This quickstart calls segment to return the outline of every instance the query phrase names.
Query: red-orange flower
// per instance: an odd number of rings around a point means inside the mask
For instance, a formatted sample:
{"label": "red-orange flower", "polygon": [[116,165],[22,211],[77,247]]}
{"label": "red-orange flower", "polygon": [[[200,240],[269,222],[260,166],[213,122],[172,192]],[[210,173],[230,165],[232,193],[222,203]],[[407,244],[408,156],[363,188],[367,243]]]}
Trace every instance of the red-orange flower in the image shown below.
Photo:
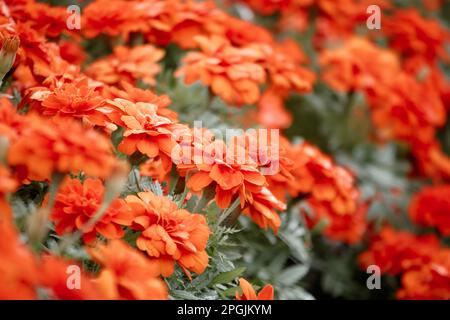
{"label": "red-orange flower", "polygon": [[0,299],[33,299],[37,298],[36,287],[39,281],[37,268],[37,264],[32,253],[23,244],[19,242],[19,236],[15,229],[12,225],[9,220],[0,219]]}
{"label": "red-orange flower", "polygon": [[127,100],[117,98],[108,101],[108,105],[115,107],[119,112],[117,118],[114,122],[124,127],[123,139],[119,145],[118,150],[128,155],[138,152],[151,158],[155,158],[159,156],[164,165],[164,169],[171,167],[171,157],[172,151],[176,143],[176,137],[175,133],[178,129],[183,130],[184,126],[175,123],[169,119],[158,115],[157,113],[158,107],[150,103],[139,102],[135,104]]}
{"label": "red-orange flower", "polygon": [[21,130],[20,135],[16,141],[12,143],[8,151],[8,163],[15,167],[21,179],[28,178],[32,180],[42,180],[49,179],[53,173],[75,173],[84,172],[85,174],[105,178],[112,174],[116,164],[116,160],[112,153],[112,146],[107,138],[92,129],[85,129],[80,124],[69,119],[54,121],[32,114],[26,116],[27,126]]}
{"label": "red-orange flower", "polygon": [[54,116],[80,118],[88,125],[109,126],[110,131],[114,131],[116,127],[108,121],[108,117],[104,114],[110,111],[103,107],[105,103],[105,99],[101,96],[94,86],[90,85],[90,80],[84,76],[71,82],[66,82],[53,90],[43,87],[35,87],[29,90],[29,100],[30,108],[37,111],[44,116]]}
{"label": "red-orange flower", "polygon": [[158,63],[164,56],[164,51],[151,45],[142,45],[134,47],[119,46],[115,48],[113,54],[97,60],[87,68],[86,74],[96,80],[112,85],[117,84],[122,80],[134,85],[138,79],[150,85],[155,85],[155,76],[159,73],[161,69]]}
{"label": "red-orange flower", "polygon": [[108,239],[115,239],[122,238],[124,234],[122,227],[131,225],[133,216],[123,199],[114,199],[107,210],[100,220],[95,223],[90,229],[86,229],[87,222],[93,218],[98,211],[102,203],[105,192],[105,189],[100,179],[88,179],[83,182],[77,179],[67,179],[57,194],[50,218],[55,224],[55,230],[60,235],[77,230],[80,230],[83,234],[83,238],[86,243],[90,243],[94,242],[99,234]]}
{"label": "red-orange flower", "polygon": [[133,212],[135,216],[133,223],[133,228],[142,231],[137,240],[137,247],[147,253],[151,261],[157,266],[160,273],[164,276],[170,276],[174,271],[174,266],[176,262],[185,272],[189,276],[189,271],[199,274],[205,270],[208,264],[208,255],[205,250],[209,236],[210,230],[203,215],[190,213],[183,209],[178,209],[175,203],[165,197],[159,197],[150,192],[140,192],[137,196],[131,195],[126,198],[126,202]]}
{"label": "red-orange flower", "polygon": [[414,222],[424,226],[436,227],[444,236],[450,235],[450,185],[442,185],[438,186],[432,186],[423,188],[419,193],[415,194],[411,201],[409,208],[409,215]]}
{"label": "red-orange flower", "polygon": [[124,243],[118,240],[114,240],[104,244],[100,244],[89,250],[91,255],[95,261],[102,265],[102,269],[99,276],[94,281],[99,290],[102,294],[102,299],[150,300],[165,300],[168,296],[167,288],[165,284],[159,277],[159,270],[144,256],[136,250]]}
{"label": "red-orange flower", "polygon": [[231,46],[229,42],[224,38],[217,36],[209,38],[199,36],[195,37],[202,52],[190,52],[184,59],[184,65],[177,72],[178,76],[185,75],[184,80],[186,84],[192,84],[199,79],[205,86],[210,86],[213,93],[219,96],[226,102],[233,105],[251,104],[257,102],[260,94],[259,85],[265,82],[265,70],[256,62],[263,57],[260,50],[252,48],[239,48]]}
{"label": "red-orange flower", "polygon": [[242,294],[241,294],[237,291],[235,296],[237,301],[238,300],[273,300],[274,296],[274,290],[272,286],[268,285],[264,286],[258,294],[255,293],[255,291],[251,285],[248,281],[240,277],[239,281],[241,290],[242,290]]}
{"label": "red-orange flower", "polygon": [[433,258],[440,249],[439,241],[435,235],[428,235],[418,236],[406,231],[396,231],[392,227],[386,226],[372,239],[369,249],[359,256],[359,261],[362,267],[366,268],[370,265],[376,265],[380,267],[382,273],[386,273],[392,275],[398,275],[406,270],[421,266],[428,263],[432,262]]}
{"label": "red-orange flower", "polygon": [[419,11],[415,9],[405,9],[403,10],[396,10],[394,14],[386,19],[384,23],[383,32],[387,35],[390,40],[390,46],[408,58],[412,58],[418,56],[426,63],[432,62],[439,58],[445,61],[449,62],[449,56],[444,45],[450,41],[450,33],[434,19],[426,19],[420,15]]}

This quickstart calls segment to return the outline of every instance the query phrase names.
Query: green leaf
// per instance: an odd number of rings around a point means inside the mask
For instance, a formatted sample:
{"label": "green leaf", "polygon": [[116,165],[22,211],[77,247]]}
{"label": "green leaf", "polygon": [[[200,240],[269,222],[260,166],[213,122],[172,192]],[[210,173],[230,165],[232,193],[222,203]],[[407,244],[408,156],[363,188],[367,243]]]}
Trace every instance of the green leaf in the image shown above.
{"label": "green leaf", "polygon": [[225,272],[221,273],[214,278],[211,282],[212,286],[213,285],[224,283],[228,283],[232,281],[236,278],[238,277],[245,272],[246,268],[244,267],[240,267],[228,272]]}

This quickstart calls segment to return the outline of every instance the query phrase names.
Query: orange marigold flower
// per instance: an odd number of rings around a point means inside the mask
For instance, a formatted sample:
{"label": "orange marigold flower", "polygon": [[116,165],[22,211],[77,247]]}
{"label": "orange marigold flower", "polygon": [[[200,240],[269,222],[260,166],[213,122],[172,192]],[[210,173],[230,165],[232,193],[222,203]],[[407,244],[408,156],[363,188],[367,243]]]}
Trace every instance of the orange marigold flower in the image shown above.
{"label": "orange marigold flower", "polygon": [[264,187],[260,192],[256,193],[251,193],[246,200],[247,204],[242,213],[251,217],[260,227],[266,229],[271,228],[276,234],[281,224],[281,220],[275,209],[283,211],[286,210],[286,205],[275,197],[268,189]]}
{"label": "orange marigold flower", "polygon": [[417,223],[424,226],[435,227],[445,236],[450,235],[450,185],[441,185],[439,186],[435,186],[425,187],[412,198],[409,208],[409,215],[412,220]]}
{"label": "orange marigold flower", "polygon": [[148,103],[139,102],[135,104],[127,100],[117,98],[113,100],[108,100],[108,104],[120,111],[119,117],[115,122],[125,128],[124,137],[118,147],[119,151],[128,155],[131,155],[137,151],[151,158],[160,157],[166,169],[171,165],[171,158],[172,150],[176,144],[175,131],[184,127],[184,126],[173,122],[169,119],[158,115],[156,105]]}
{"label": "orange marigold flower", "polygon": [[[148,22],[144,20],[146,12],[145,2],[139,1],[111,0],[99,0],[89,3],[83,11],[83,33],[89,38],[93,38],[103,33],[112,36],[122,35],[127,40],[131,32],[145,32],[148,28]],[[153,11],[157,10],[158,6],[152,6]],[[150,9],[148,12],[152,12]]]}
{"label": "orange marigold flower", "polygon": [[267,285],[263,287],[261,291],[257,295],[254,290],[250,283],[246,280],[240,277],[239,281],[241,290],[242,290],[242,294],[241,294],[237,291],[235,296],[236,300],[273,300],[274,296],[274,290],[272,286],[271,285]]}
{"label": "orange marigold flower", "polygon": [[[43,287],[47,299],[68,300],[95,300],[103,298],[103,295],[93,282],[92,278],[82,272],[78,274],[81,277],[77,280],[80,286],[76,286],[77,283],[70,283],[68,278],[72,272],[77,272],[82,268],[73,262],[64,260],[58,257],[50,255],[44,255],[39,262],[39,270],[40,286]],[[70,287],[68,284],[74,285]]]}
{"label": "orange marigold flower", "polygon": [[21,130],[17,141],[13,141],[8,151],[8,163],[15,167],[21,179],[42,180],[49,179],[53,173],[75,173],[84,172],[85,174],[105,178],[111,174],[116,164],[116,159],[112,153],[112,146],[109,140],[104,136],[92,129],[85,129],[80,124],[69,119],[54,121],[50,119],[45,119],[34,114],[26,116],[27,126]]}
{"label": "orange marigold flower", "polygon": [[0,299],[24,299],[28,300],[37,298],[36,288],[39,282],[39,276],[37,268],[37,264],[32,253],[19,241],[19,235],[8,219],[0,219]]}
{"label": "orange marigold flower", "polygon": [[[188,172],[193,173],[187,180],[187,185],[190,190],[194,192],[200,192],[210,185],[215,187],[215,200],[218,206],[223,209],[230,206],[231,202],[239,195],[243,207],[247,193],[256,192],[260,192],[262,187],[266,184],[265,177],[258,171],[256,162],[253,161],[245,151],[244,153],[245,159],[238,159],[240,152],[232,144],[228,148],[223,141],[217,140],[211,143],[206,142],[204,145],[196,145],[197,141],[194,141],[194,148],[192,162],[189,164],[179,164],[178,168],[181,175],[185,177]],[[196,159],[196,148],[201,148],[200,154],[203,159]]]}
{"label": "orange marigold flower", "polygon": [[171,103],[170,98],[166,95],[157,95],[150,90],[144,90],[136,87],[126,82],[121,82],[121,87],[124,89],[122,90],[116,87],[105,87],[102,94],[108,98],[113,100],[117,98],[123,99],[135,103],[140,102],[149,103],[157,106],[156,111],[158,115],[168,118],[174,121],[176,121],[178,117],[177,113],[174,111],[169,109],[168,107]]}
{"label": "orange marigold flower", "polygon": [[445,45],[449,43],[450,39],[450,33],[435,19],[426,19],[420,15],[419,10],[410,8],[412,9],[396,10],[394,14],[386,19],[384,23],[383,32],[387,35],[390,40],[390,46],[408,58],[418,56],[422,58],[424,62],[432,62],[438,58],[448,62],[450,57],[446,51]]}
{"label": "orange marigold flower", "polygon": [[124,234],[122,226],[130,226],[133,219],[132,214],[123,199],[114,199],[107,210],[100,220],[88,230],[86,226],[89,220],[93,218],[101,206],[105,192],[104,184],[98,179],[87,179],[83,182],[77,179],[67,179],[60,188],[57,194],[50,218],[55,224],[55,230],[60,235],[77,230],[80,230],[83,234],[83,240],[87,243],[93,243],[97,238],[97,233],[108,239],[115,239],[122,238]]}
{"label": "orange marigold flower", "polygon": [[160,72],[161,68],[157,63],[164,57],[164,51],[151,45],[142,45],[135,47],[118,46],[114,48],[113,54],[97,60],[86,69],[86,74],[94,79],[110,85],[119,84],[120,81],[125,81],[134,85],[139,79],[150,85],[155,85],[155,76]]}
{"label": "orange marigold flower", "polygon": [[178,209],[176,204],[167,198],[157,196],[150,192],[140,192],[137,196],[131,195],[125,199],[135,216],[133,223],[133,228],[142,231],[136,242],[138,248],[146,252],[161,274],[166,277],[171,275],[174,271],[174,266],[176,262],[185,272],[190,277],[189,271],[199,274],[205,270],[208,264],[208,255],[205,250],[208,239],[211,232],[203,215],[190,213],[183,209]]}
{"label": "orange marigold flower", "polygon": [[284,104],[284,94],[275,89],[270,88],[262,94],[261,98],[258,103],[258,112],[257,117],[258,121],[263,125],[268,128],[288,128],[292,123],[292,114],[287,111]]}
{"label": "orange marigold flower", "polygon": [[0,220],[5,219],[11,221],[12,217],[12,211],[9,205],[5,196],[10,193],[14,192],[18,185],[17,180],[12,177],[10,172],[7,168],[0,164]]}
{"label": "orange marigold flower", "polygon": [[87,55],[80,43],[75,41],[76,40],[70,39],[72,40],[61,40],[59,43],[60,53],[62,58],[68,62],[72,64],[78,65],[82,65],[85,61],[87,57]]}
{"label": "orange marigold flower", "polygon": [[213,93],[219,96],[226,102],[233,105],[251,104],[257,102],[260,94],[259,85],[265,82],[265,72],[262,66],[256,62],[263,57],[261,51],[253,48],[240,48],[234,47],[224,38],[217,36],[213,36],[210,38],[199,36],[195,38],[202,52],[190,52],[184,59],[184,64],[176,73],[177,76],[185,75],[184,80],[186,84],[191,84],[199,79],[205,86],[210,86]]}
{"label": "orange marigold flower", "polygon": [[435,235],[428,235],[418,236],[406,231],[398,231],[386,225],[372,240],[369,249],[359,256],[359,262],[362,268],[366,269],[370,265],[378,265],[383,273],[391,275],[397,275],[407,270],[416,268],[433,261],[433,257],[439,252],[440,248],[439,241]]}
{"label": "orange marigold flower", "polygon": [[71,82],[66,82],[53,90],[42,87],[35,87],[29,90],[29,96],[28,98],[31,110],[35,110],[45,116],[51,116],[81,118],[83,122],[89,125],[107,126],[111,132],[117,128],[109,122],[106,114],[109,110],[104,107],[105,99],[99,93],[94,86],[90,85],[89,78],[82,77]]}
{"label": "orange marigold flower", "polygon": [[99,276],[94,280],[96,285],[102,293],[104,299],[148,300],[165,300],[168,296],[168,291],[166,285],[159,277],[159,270],[144,256],[136,250],[119,240],[113,240],[105,244],[100,244],[89,250],[93,259],[103,266]]}
{"label": "orange marigold flower", "polygon": [[352,212],[348,214],[338,214],[332,209],[331,209],[329,204],[321,202],[311,197],[307,202],[312,210],[311,216],[307,213],[302,212],[309,226],[312,228],[320,222],[325,222],[325,226],[323,233],[326,237],[332,240],[346,242],[344,243],[354,244],[361,240],[367,228],[366,213],[367,215],[368,204],[361,205]]}
{"label": "orange marigold flower", "polygon": [[426,264],[418,268],[409,270],[404,273],[401,278],[402,287],[397,291],[396,295],[397,299],[416,300],[450,300],[450,250],[446,249],[442,249],[433,259],[433,263]]}

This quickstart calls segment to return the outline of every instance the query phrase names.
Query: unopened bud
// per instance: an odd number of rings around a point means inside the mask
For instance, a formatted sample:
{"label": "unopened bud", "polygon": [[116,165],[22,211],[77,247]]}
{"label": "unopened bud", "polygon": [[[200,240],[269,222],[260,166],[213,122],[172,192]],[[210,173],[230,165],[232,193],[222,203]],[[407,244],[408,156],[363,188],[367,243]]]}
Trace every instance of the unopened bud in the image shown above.
{"label": "unopened bud", "polygon": [[9,36],[4,39],[2,47],[0,51],[0,81],[2,81],[5,76],[13,66],[18,48],[19,48],[20,41],[18,36],[14,35],[15,36]]}

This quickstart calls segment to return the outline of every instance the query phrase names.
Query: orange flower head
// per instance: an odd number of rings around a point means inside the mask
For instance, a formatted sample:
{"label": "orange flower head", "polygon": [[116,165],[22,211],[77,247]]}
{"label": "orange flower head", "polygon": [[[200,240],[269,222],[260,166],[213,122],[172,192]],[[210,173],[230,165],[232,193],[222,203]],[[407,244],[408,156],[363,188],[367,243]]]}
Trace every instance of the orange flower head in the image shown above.
{"label": "orange flower head", "polygon": [[140,192],[137,196],[131,195],[126,198],[126,202],[133,212],[135,216],[133,223],[133,228],[142,231],[136,242],[138,248],[146,252],[152,262],[158,267],[159,273],[166,277],[171,275],[174,271],[174,264],[177,263],[185,272],[190,277],[189,271],[199,274],[205,270],[208,264],[208,255],[205,250],[208,239],[211,232],[203,215],[190,213],[183,209],[178,209],[175,203],[165,197],[159,197],[150,192]]}
{"label": "orange flower head", "polygon": [[218,36],[214,36],[210,38],[198,36],[196,39],[202,52],[190,52],[184,59],[184,65],[175,73],[179,76],[184,75],[184,80],[186,84],[191,84],[199,80],[205,85],[211,88],[212,92],[222,98],[226,103],[239,106],[245,104],[251,104],[257,102],[260,94],[259,85],[265,82],[265,72],[262,66],[257,61],[263,57],[259,49],[251,48],[240,48],[234,47],[224,38]]}
{"label": "orange flower head", "polygon": [[108,104],[116,108],[119,112],[119,119],[115,122],[119,125],[125,127],[124,137],[118,148],[119,151],[128,155],[138,152],[151,158],[160,157],[164,164],[165,168],[171,164],[171,157],[172,151],[176,144],[176,138],[174,132],[178,129],[185,126],[177,124],[169,119],[158,115],[156,105],[148,103],[139,102],[135,104],[127,100],[117,98],[113,100],[108,100]]}
{"label": "orange flower head", "polygon": [[53,173],[75,173],[84,172],[85,174],[105,178],[111,174],[116,164],[116,160],[112,153],[112,145],[108,139],[93,129],[85,129],[80,124],[69,119],[54,121],[50,119],[45,119],[34,114],[26,115],[27,127],[22,130],[17,140],[12,143],[8,151],[8,162],[11,166],[15,166],[20,178],[23,179],[28,178],[32,180],[45,180],[50,178]]}
{"label": "orange flower head", "polygon": [[273,300],[274,296],[274,290],[272,286],[273,285],[267,285],[263,287],[261,291],[257,294],[256,295],[255,291],[251,285],[248,281],[240,277],[239,281],[241,290],[242,290],[242,295],[238,292],[235,294],[236,300]]}
{"label": "orange flower head", "polygon": [[445,236],[450,235],[450,219],[449,215],[450,209],[450,185],[440,185],[438,186],[433,186],[424,188],[412,198],[409,208],[409,215],[414,222],[424,226],[435,227]]}
{"label": "orange flower head", "polygon": [[168,298],[168,293],[166,285],[159,277],[159,270],[144,256],[139,252],[121,241],[117,240],[113,240],[105,244],[99,244],[95,247],[89,250],[91,255],[95,261],[102,265],[102,269],[99,276],[94,281],[105,299],[146,300],[164,300]]}
{"label": "orange flower head", "polygon": [[139,79],[149,85],[155,85],[156,81],[155,76],[159,73],[161,69],[158,63],[164,56],[164,51],[151,45],[143,45],[131,48],[124,46],[119,46],[115,48],[113,54],[97,60],[87,68],[86,74],[94,79],[105,83],[111,85],[119,84],[122,80],[134,85]]}
{"label": "orange flower head", "polygon": [[19,235],[9,220],[0,219],[0,249],[0,299],[24,299],[28,300],[37,298],[36,288],[39,282],[39,276],[37,268],[37,264],[31,251],[22,244],[19,240]]}
{"label": "orange flower head", "polygon": [[60,188],[57,194],[54,206],[51,213],[50,220],[54,222],[56,231],[60,235],[80,229],[83,234],[83,238],[86,243],[90,243],[95,242],[98,233],[107,239],[115,239],[122,238],[124,234],[122,227],[131,225],[133,217],[124,200],[120,199],[113,200],[106,212],[99,221],[89,229],[85,229],[89,220],[93,218],[101,206],[104,197],[105,189],[100,179],[88,179],[83,182],[77,179],[67,179]]}

